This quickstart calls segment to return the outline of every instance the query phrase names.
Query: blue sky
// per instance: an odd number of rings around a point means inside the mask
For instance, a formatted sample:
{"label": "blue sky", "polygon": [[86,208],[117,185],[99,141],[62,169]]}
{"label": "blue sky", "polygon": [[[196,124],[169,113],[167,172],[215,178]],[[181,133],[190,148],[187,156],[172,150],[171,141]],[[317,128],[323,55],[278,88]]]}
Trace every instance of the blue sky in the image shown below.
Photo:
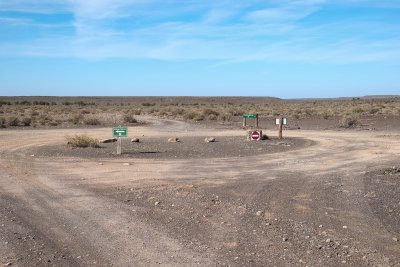
{"label": "blue sky", "polygon": [[400,1],[396,0],[280,0],[250,0],[244,1],[222,0],[60,0],[0,0],[0,95],[50,95],[69,96],[90,95],[145,96],[177,96],[181,95],[204,96],[272,96],[284,98],[357,96],[367,95],[400,94]]}

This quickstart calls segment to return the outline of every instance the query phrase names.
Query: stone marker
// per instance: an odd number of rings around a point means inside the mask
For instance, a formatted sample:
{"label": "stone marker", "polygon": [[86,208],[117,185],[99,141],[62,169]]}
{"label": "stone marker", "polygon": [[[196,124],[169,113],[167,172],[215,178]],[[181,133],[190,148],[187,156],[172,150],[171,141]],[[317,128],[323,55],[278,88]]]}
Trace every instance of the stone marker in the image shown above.
{"label": "stone marker", "polygon": [[209,143],[210,142],[215,142],[215,138],[213,137],[207,137],[209,138],[205,138],[205,142]]}
{"label": "stone marker", "polygon": [[173,138],[169,138],[168,141],[170,143],[174,143],[179,142],[179,139],[176,137],[171,137]]}
{"label": "stone marker", "polygon": [[117,142],[117,139],[115,138],[111,138],[113,139],[109,139],[99,140],[100,143],[110,143]]}

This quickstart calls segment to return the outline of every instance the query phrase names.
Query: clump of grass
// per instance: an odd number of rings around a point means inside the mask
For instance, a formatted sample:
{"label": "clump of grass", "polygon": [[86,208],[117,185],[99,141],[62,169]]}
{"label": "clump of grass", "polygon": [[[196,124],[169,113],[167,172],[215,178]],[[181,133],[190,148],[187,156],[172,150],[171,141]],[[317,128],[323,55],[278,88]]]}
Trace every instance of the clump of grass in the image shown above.
{"label": "clump of grass", "polygon": [[99,125],[100,123],[100,122],[97,118],[93,117],[89,118],[86,118],[84,121],[86,125]]}
{"label": "clump of grass", "polygon": [[90,147],[95,148],[99,147],[99,144],[97,139],[89,137],[85,135],[76,135],[72,137],[68,136],[66,138],[68,143],[67,144],[73,147],[78,148],[83,148]]}
{"label": "clump of grass", "polygon": [[9,118],[8,121],[8,125],[11,126],[17,126],[21,123],[20,122],[19,118],[18,118],[14,116],[13,116]]}

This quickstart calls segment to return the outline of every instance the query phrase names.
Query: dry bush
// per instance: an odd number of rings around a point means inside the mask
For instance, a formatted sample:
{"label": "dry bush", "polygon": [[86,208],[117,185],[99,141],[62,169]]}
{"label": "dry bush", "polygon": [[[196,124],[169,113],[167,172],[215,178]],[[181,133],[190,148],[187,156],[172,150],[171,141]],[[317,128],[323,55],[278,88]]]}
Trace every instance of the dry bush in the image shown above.
{"label": "dry bush", "polygon": [[53,126],[58,126],[60,123],[60,121],[58,120],[54,121],[50,121],[49,120],[48,125]]}
{"label": "dry bush", "polygon": [[5,118],[1,117],[0,118],[0,128],[6,128],[7,127],[6,120]]}
{"label": "dry bush", "polygon": [[330,116],[331,115],[326,112],[325,111],[322,115],[323,119],[327,120],[327,118],[328,120]]}
{"label": "dry bush", "polygon": [[84,121],[85,124],[88,125],[99,125],[100,123],[100,122],[97,118],[93,117],[89,117],[91,118],[86,118]]}
{"label": "dry bush", "polygon": [[229,113],[223,113],[219,115],[218,118],[220,120],[224,122],[228,122],[232,120],[232,115]]}
{"label": "dry bush", "polygon": [[197,111],[189,110],[190,111],[185,111],[187,112],[183,114],[183,118],[187,120],[199,121],[204,120],[204,115],[201,113]]}
{"label": "dry bush", "polygon": [[80,114],[77,114],[73,115],[73,116],[71,120],[74,125],[75,123],[75,125],[80,123],[83,118],[84,117]]}
{"label": "dry bush", "polygon": [[142,111],[140,108],[134,108],[136,109],[132,109],[131,112],[130,110],[131,114],[136,115],[141,115]]}
{"label": "dry bush", "polygon": [[172,116],[176,117],[177,116],[181,116],[185,113],[185,109],[181,108],[174,107],[169,109]]}
{"label": "dry bush", "polygon": [[219,115],[219,112],[211,108],[205,108],[202,110],[202,114],[206,117],[209,117],[210,115],[217,116]]}
{"label": "dry bush", "polygon": [[125,115],[123,119],[124,119],[124,122],[129,123],[137,123],[137,121],[133,116],[132,114],[129,114]]}
{"label": "dry bush", "polygon": [[20,123],[20,121],[18,117],[12,116],[13,117],[9,117],[8,122],[8,126],[18,126]]}
{"label": "dry bush", "polygon": [[45,125],[51,121],[51,118],[49,116],[45,115],[42,114],[39,118],[39,122],[41,125]]}
{"label": "dry bush", "polygon": [[208,115],[208,120],[216,120],[219,118],[215,115],[213,114],[209,114],[211,115]]}
{"label": "dry bush", "polygon": [[28,117],[24,117],[26,118],[22,119],[22,124],[25,126],[31,126],[32,122],[32,118]]}
{"label": "dry bush", "polygon": [[92,138],[85,135],[76,135],[72,137],[67,136],[66,138],[68,143],[67,144],[73,147],[78,147],[83,148],[90,147],[95,148],[99,147],[99,143],[97,139]]}
{"label": "dry bush", "polygon": [[359,114],[364,113],[364,109],[361,107],[356,107],[354,108],[353,109],[353,113]]}
{"label": "dry bush", "polygon": [[347,115],[342,118],[340,122],[340,126],[346,128],[352,128],[356,126],[359,122],[358,123],[358,118],[355,116]]}
{"label": "dry bush", "polygon": [[30,112],[30,116],[33,117],[40,115],[39,114],[39,112],[35,110],[33,110]]}

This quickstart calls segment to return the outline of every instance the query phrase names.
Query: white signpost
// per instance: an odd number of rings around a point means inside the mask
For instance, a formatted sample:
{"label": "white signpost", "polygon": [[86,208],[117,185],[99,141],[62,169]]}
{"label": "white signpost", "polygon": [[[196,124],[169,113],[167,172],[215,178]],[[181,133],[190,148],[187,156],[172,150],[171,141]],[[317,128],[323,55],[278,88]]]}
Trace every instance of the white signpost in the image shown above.
{"label": "white signpost", "polygon": [[[286,118],[282,118],[282,124],[285,125],[287,124],[287,119]],[[279,125],[279,122],[280,118],[276,118],[275,122],[277,122],[274,124]]]}
{"label": "white signpost", "polygon": [[282,139],[282,129],[283,127],[281,126],[286,125],[287,121],[287,119],[285,118],[279,117],[281,118],[276,118],[275,123],[276,121],[276,125],[279,125],[278,132],[278,138],[281,139]]}
{"label": "white signpost", "polygon": [[121,137],[127,137],[127,127],[113,127],[113,135],[114,137],[118,137],[117,148],[117,153],[118,155],[122,153],[122,141]]}

